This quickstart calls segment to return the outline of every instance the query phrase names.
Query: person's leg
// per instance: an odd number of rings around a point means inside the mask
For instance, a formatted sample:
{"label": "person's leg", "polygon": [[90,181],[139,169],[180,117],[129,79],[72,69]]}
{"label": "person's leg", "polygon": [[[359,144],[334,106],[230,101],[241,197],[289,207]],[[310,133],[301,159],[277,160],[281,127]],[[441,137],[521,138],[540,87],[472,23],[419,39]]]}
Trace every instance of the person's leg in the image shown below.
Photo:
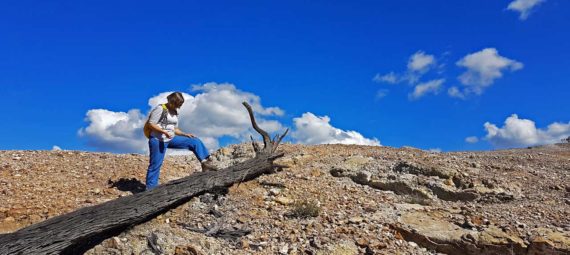
{"label": "person's leg", "polygon": [[210,156],[208,150],[200,139],[196,137],[191,138],[182,136],[175,136],[168,144],[168,148],[179,149],[187,149],[192,151],[196,156],[200,162],[204,161],[206,159]]}
{"label": "person's leg", "polygon": [[149,138],[149,154],[150,152],[149,166],[147,170],[146,181],[146,190],[152,189],[158,186],[160,171],[164,158],[166,151],[166,147],[164,142],[160,141],[154,137]]}

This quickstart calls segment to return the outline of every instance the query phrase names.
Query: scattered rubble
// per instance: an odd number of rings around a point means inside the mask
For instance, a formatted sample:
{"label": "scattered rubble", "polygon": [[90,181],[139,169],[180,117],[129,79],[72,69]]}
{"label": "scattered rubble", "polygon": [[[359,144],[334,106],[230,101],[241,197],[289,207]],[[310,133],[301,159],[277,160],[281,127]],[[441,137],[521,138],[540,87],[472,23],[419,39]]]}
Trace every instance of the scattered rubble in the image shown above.
{"label": "scattered rubble", "polygon": [[[284,144],[281,148],[287,155],[275,163],[289,167],[285,170],[209,194],[204,194],[145,223],[135,226],[93,247],[88,254],[383,254],[570,254],[570,144],[560,144],[524,149],[478,152],[433,153],[412,148],[399,148],[347,145],[327,145],[309,146]],[[7,233],[67,212],[143,191],[148,156],[134,154],[91,153],[75,151],[0,151],[0,233]],[[167,156],[161,174],[162,183],[189,175],[200,170],[199,162],[191,156]],[[252,144],[239,144],[220,149],[212,155],[217,166],[225,167],[253,157]],[[310,200],[312,208],[318,212],[306,217],[294,217],[291,211]]]}

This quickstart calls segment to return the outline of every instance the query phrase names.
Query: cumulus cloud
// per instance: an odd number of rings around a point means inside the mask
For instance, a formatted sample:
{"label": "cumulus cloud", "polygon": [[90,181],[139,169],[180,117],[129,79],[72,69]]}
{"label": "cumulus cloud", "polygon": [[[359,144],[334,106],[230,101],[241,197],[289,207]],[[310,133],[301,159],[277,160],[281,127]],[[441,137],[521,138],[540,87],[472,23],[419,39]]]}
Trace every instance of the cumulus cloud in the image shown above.
{"label": "cumulus cloud", "polygon": [[478,137],[474,136],[470,136],[465,138],[465,142],[470,143],[477,143],[479,141]]}
{"label": "cumulus cloud", "polygon": [[418,51],[409,58],[407,68],[408,66],[408,70],[413,72],[424,73],[428,71],[431,67],[435,65],[436,61],[434,56],[432,55],[426,54],[422,51]]}
{"label": "cumulus cloud", "polygon": [[376,74],[374,78],[373,77],[373,81],[379,82],[383,82],[393,84],[398,83],[399,78],[398,77],[394,72],[390,72],[390,73],[384,75]]}
{"label": "cumulus cloud", "polygon": [[384,75],[378,74],[374,75],[373,81],[394,84],[404,82],[408,82],[409,84],[413,84],[417,83],[422,76],[437,65],[436,59],[434,55],[427,54],[423,51],[419,50],[408,58],[407,69],[403,74],[397,74],[393,72],[388,73]]}
{"label": "cumulus cloud", "polygon": [[117,152],[140,152],[144,150],[146,143],[142,134],[142,128],[145,121],[145,117],[139,110],[135,109],[125,112],[115,112],[104,109],[92,109],[87,112],[85,120],[89,124],[86,128],[81,128],[78,132],[79,136],[86,140],[88,145],[99,149]]}
{"label": "cumulus cloud", "polygon": [[60,147],[56,145],[55,144],[52,148],[52,151],[61,151],[62,150],[61,147]]}
{"label": "cumulus cloud", "polygon": [[445,80],[446,79],[436,79],[438,80],[434,80],[416,85],[414,91],[408,95],[410,100],[415,100],[420,98],[427,94],[438,94],[441,87]]}
{"label": "cumulus cloud", "polygon": [[494,48],[487,48],[477,52],[467,55],[456,63],[459,66],[468,69],[464,73],[459,76],[459,80],[465,87],[463,94],[473,93],[478,95],[482,94],[485,88],[493,84],[494,81],[502,76],[504,70],[515,71],[523,68],[523,64],[516,61],[499,55],[497,50]]}
{"label": "cumulus cloud", "polygon": [[515,0],[510,3],[507,8],[509,10],[519,12],[519,19],[522,20],[526,20],[529,16],[535,7],[545,2],[545,0]]}
{"label": "cumulus cloud", "polygon": [[380,146],[380,141],[375,138],[372,139],[366,138],[361,134],[355,131],[346,131],[334,127],[329,123],[331,119],[327,116],[320,117],[308,112],[299,117],[293,119],[295,127],[295,131],[292,132],[292,137],[300,143],[307,144],[348,144],[371,145]]}
{"label": "cumulus cloud", "polygon": [[[245,101],[251,105],[255,113],[259,126],[269,132],[283,131],[282,123],[266,118],[285,114],[279,107],[265,107],[261,105],[261,100],[257,95],[237,89],[233,84],[225,83],[208,83],[193,86],[193,91],[197,92],[196,97],[183,92],[185,102],[179,111],[179,126],[181,130],[195,134],[211,149],[219,148],[219,139],[224,136],[242,140],[247,138],[250,133],[255,134],[252,130],[251,125],[247,111],[241,103]],[[94,109],[87,112],[86,121],[89,125],[79,130],[79,136],[85,139],[89,145],[99,149],[120,152],[144,152],[148,149],[147,141],[142,133],[142,129],[147,117],[135,109],[126,112],[115,112],[104,109]],[[148,102],[150,109],[155,106],[166,102],[166,96],[172,92],[164,92],[150,98]]]}
{"label": "cumulus cloud", "polygon": [[[218,149],[220,139],[225,137],[243,141],[249,139],[249,135],[257,133],[252,129],[247,110],[243,107],[242,102],[246,101],[252,106],[259,126],[270,133],[283,132],[285,128],[279,121],[270,119],[284,115],[284,111],[277,107],[266,107],[261,104],[261,99],[257,95],[237,89],[233,84],[225,83],[208,83],[192,86],[192,91],[196,92],[195,96],[183,92],[185,102],[179,111],[179,126],[183,131],[190,132],[198,136],[211,149]],[[79,130],[78,134],[90,146],[103,151],[145,153],[148,149],[147,140],[142,133],[142,129],[148,117],[136,108],[125,112],[116,112],[104,109],[92,109],[87,112],[85,120],[88,124]],[[292,132],[293,142],[311,144],[330,143],[357,144],[370,145],[380,145],[379,140],[366,138],[356,131],[345,131],[334,127],[329,124],[330,119],[326,116],[318,117],[311,113],[305,113],[300,117],[294,119],[296,129]],[[149,111],[155,106],[166,102],[166,96],[173,92],[167,91],[151,97],[148,101]],[[170,150],[169,154],[188,154],[180,151]]]}
{"label": "cumulus cloud", "polygon": [[556,122],[549,125],[545,128],[537,128],[534,121],[527,119],[520,119],[517,114],[513,114],[505,120],[503,127],[498,127],[494,124],[487,122],[483,125],[487,133],[485,139],[495,146],[501,148],[528,146],[532,146],[559,142],[564,138],[570,136],[570,122],[566,123],[562,123]]}

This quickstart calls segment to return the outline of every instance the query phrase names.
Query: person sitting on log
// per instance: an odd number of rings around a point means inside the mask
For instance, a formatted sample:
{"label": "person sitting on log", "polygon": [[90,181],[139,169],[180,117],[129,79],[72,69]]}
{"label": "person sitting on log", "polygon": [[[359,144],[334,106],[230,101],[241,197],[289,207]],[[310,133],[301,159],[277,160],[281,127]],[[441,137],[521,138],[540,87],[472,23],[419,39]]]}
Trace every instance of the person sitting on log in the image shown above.
{"label": "person sitting on log", "polygon": [[149,165],[147,170],[146,179],[146,191],[157,187],[161,168],[167,148],[178,149],[187,149],[193,152],[201,163],[202,171],[213,170],[218,170],[212,164],[208,150],[201,140],[193,134],[182,132],[178,127],[178,111],[185,101],[181,92],[174,92],[167,96],[168,103],[156,106],[150,113],[144,128],[145,135],[149,138],[148,142],[150,155]]}

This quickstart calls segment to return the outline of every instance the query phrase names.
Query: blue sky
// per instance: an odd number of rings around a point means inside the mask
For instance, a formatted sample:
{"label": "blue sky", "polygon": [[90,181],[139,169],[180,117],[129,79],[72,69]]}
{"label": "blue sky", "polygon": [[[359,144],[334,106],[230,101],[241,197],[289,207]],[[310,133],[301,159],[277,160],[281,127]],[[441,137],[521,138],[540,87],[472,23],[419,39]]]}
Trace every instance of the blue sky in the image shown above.
{"label": "blue sky", "polygon": [[[570,2],[564,0],[448,1],[402,1],[211,1],[203,2],[181,1],[158,2],[154,1],[5,1],[0,9],[0,93],[4,99],[1,149],[51,149],[55,144],[62,149],[125,152],[134,151],[145,143],[137,129],[149,109],[149,101],[161,93],[171,91],[184,91],[200,112],[188,109],[189,119],[182,127],[205,137],[213,148],[248,137],[246,131],[235,115],[222,116],[229,111],[214,112],[208,98],[231,110],[230,99],[247,99],[257,103],[270,130],[277,132],[287,127],[295,131],[289,141],[303,143],[351,142],[399,147],[406,145],[424,149],[457,150],[482,150],[549,143],[570,134],[569,98],[570,44]],[[118,146],[129,139],[139,141],[128,146]],[[88,111],[104,108],[96,117],[94,112],[89,118]],[[210,132],[216,125],[227,127],[222,131]],[[121,121],[130,126],[109,125]],[[101,129],[92,130],[99,120]],[[128,110],[140,111],[127,116]]]}

